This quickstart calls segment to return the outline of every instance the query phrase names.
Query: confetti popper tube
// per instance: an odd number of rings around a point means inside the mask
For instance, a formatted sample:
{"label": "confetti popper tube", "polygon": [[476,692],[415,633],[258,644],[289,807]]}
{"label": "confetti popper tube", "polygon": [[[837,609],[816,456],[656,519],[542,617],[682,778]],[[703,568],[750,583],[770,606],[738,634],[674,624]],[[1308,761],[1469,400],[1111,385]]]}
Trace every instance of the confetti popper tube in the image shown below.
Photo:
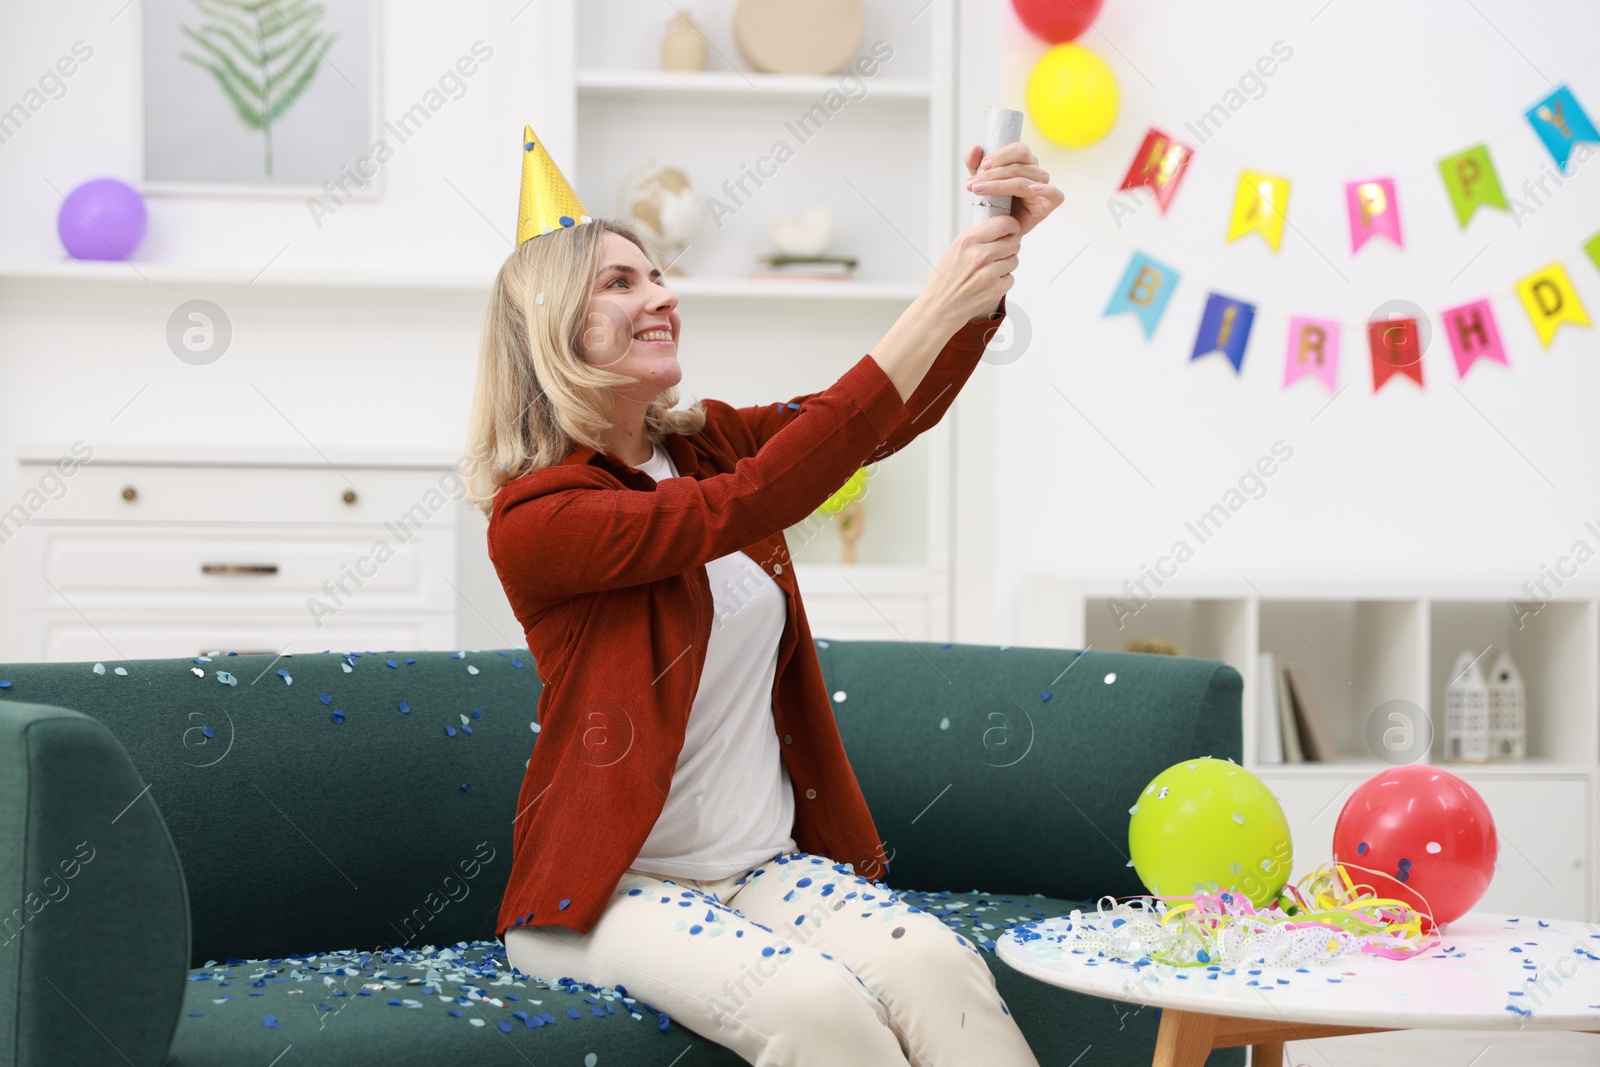
{"label": "confetti popper tube", "polygon": [[[981,143],[985,157],[1007,144],[1020,140],[1022,129],[1023,115],[1019,109],[986,107],[983,137]],[[989,194],[976,199],[973,204],[970,223],[974,225],[992,216],[1012,213],[1013,196]]]}

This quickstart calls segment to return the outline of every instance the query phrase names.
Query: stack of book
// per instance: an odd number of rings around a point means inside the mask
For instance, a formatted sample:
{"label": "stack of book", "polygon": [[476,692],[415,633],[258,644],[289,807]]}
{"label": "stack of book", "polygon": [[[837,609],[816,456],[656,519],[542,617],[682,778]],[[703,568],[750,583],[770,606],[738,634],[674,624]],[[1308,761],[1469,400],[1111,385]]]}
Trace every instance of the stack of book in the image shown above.
{"label": "stack of book", "polygon": [[858,261],[854,258],[834,256],[797,256],[782,254],[762,256],[758,261],[762,266],[751,273],[751,279],[768,280],[780,279],[849,280]]}
{"label": "stack of book", "polygon": [[1302,665],[1293,659],[1282,658],[1270,650],[1260,652],[1258,675],[1259,705],[1257,744],[1257,761],[1262,764],[1272,764],[1338,760],[1338,754],[1329,735],[1321,709],[1313,696]]}

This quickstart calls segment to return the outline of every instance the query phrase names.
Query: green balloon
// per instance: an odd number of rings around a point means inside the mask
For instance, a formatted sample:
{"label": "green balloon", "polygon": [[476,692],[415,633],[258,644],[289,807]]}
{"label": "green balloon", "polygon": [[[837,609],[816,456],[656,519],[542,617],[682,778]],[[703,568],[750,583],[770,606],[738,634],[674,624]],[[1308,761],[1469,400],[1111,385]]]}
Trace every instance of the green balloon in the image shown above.
{"label": "green balloon", "polygon": [[1288,823],[1277,800],[1258,777],[1233,762],[1204,757],[1176,763],[1153,778],[1130,810],[1129,845],[1133,867],[1147,889],[1155,896],[1186,897],[1202,891],[1240,893],[1258,907],[1272,903],[1289,880],[1293,848]]}

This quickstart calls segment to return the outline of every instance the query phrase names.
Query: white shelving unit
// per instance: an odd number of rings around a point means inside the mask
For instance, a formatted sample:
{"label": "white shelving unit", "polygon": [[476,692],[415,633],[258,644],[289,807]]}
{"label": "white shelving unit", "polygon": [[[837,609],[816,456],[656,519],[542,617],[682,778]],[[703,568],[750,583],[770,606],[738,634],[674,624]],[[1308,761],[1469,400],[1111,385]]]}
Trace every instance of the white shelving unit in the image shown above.
{"label": "white shelving unit", "polygon": [[[1183,654],[1222,660],[1238,669],[1244,681],[1242,716],[1245,766],[1267,782],[1284,806],[1293,834],[1296,878],[1331,858],[1332,831],[1344,801],[1363,780],[1398,761],[1368,741],[1369,722],[1388,701],[1406,701],[1428,715],[1434,738],[1425,760],[1467,780],[1488,803],[1500,834],[1499,868],[1480,909],[1596,922],[1600,917],[1600,889],[1594,874],[1600,842],[1600,588],[1579,589],[1573,582],[1547,603],[1508,601],[1503,592],[1516,582],[1380,582],[1335,586],[1309,581],[1170,582],[1141,607],[1118,580],[1062,580],[1050,588],[1063,624],[1057,632],[1066,647],[1119,650],[1136,637],[1160,637],[1176,642]],[[1444,761],[1442,743],[1444,695],[1457,654],[1466,648],[1490,663],[1500,649],[1509,649],[1527,684],[1527,758],[1477,764]],[[1301,662],[1340,756],[1335,762],[1261,763],[1257,749],[1260,692],[1268,680],[1258,676],[1258,653],[1266,649]]]}
{"label": "white shelving unit", "polygon": [[[667,7],[645,20],[627,0],[557,0],[547,13],[550,114],[537,117],[536,126],[591,214],[618,218],[625,182],[651,159],[685,169],[702,198],[719,197],[733,214],[705,220],[677,264],[687,275],[670,279],[684,320],[684,399],[700,394],[747,405],[823,389],[874,345],[921,289],[934,260],[957,231],[959,179],[954,115],[957,75],[954,0],[914,6],[870,1],[859,57],[876,56],[873,75],[779,75],[749,71],[732,38],[735,0],[703,0],[692,9],[710,44],[707,71],[660,71],[658,44],[674,12]],[[787,531],[813,634],[843,638],[947,639],[952,630],[953,414],[899,454],[876,465],[869,484],[858,565],[842,566],[836,529]],[[750,280],[758,256],[773,252],[769,236],[773,217],[825,202],[837,218],[832,252],[858,258],[856,276],[848,282]],[[791,154],[778,161],[780,140]]]}

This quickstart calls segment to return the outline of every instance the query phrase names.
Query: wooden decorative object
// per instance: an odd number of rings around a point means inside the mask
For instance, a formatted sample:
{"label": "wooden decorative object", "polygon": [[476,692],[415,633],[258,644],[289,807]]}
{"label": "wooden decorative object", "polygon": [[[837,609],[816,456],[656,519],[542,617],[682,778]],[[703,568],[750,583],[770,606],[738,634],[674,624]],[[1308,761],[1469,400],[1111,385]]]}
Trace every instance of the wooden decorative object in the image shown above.
{"label": "wooden decorative object", "polygon": [[864,504],[859,500],[854,500],[839,513],[839,533],[842,544],[841,564],[857,564],[856,544],[862,532],[865,511]]}
{"label": "wooden decorative object", "polygon": [[788,0],[739,0],[734,19],[734,37],[740,51],[753,70],[772,73],[799,74],[830,74],[839,71],[858,50],[866,28],[863,0],[808,0],[804,4]]}
{"label": "wooden decorative object", "polygon": [[672,71],[702,71],[706,69],[708,54],[706,38],[699,28],[692,14],[687,11],[679,11],[668,23],[668,27],[662,41],[660,56],[662,69]]}

